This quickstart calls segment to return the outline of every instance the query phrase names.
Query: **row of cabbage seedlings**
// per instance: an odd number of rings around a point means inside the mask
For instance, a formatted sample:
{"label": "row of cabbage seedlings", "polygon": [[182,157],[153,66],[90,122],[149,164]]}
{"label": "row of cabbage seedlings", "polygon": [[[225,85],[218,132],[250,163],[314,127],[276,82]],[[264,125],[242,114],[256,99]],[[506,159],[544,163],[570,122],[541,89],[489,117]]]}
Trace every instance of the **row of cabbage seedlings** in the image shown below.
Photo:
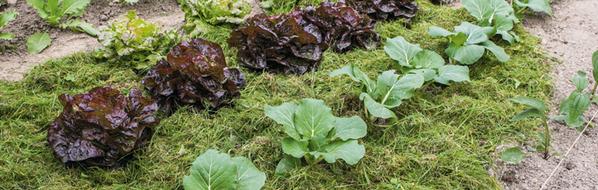
{"label": "row of cabbage seedlings", "polygon": [[[67,165],[112,167],[124,164],[133,151],[147,145],[153,133],[151,128],[159,124],[158,111],[173,113],[179,106],[189,105],[199,109],[215,110],[233,102],[245,84],[245,78],[239,69],[227,67],[223,51],[218,44],[202,39],[191,39],[174,46],[164,60],[157,61],[141,82],[152,97],[144,97],[141,90],[132,89],[128,96],[110,87],[95,88],[86,93],[75,95],[62,94],[59,98],[64,107],[62,112],[50,125],[48,132],[48,142],[55,156]],[[317,69],[324,51],[329,48],[337,52],[345,52],[354,48],[371,48],[379,45],[379,36],[373,30],[375,22],[366,15],[359,12],[344,3],[334,3],[326,2],[317,7],[309,7],[286,14],[273,16],[257,15],[247,20],[245,24],[233,32],[229,40],[230,45],[237,48],[240,64],[253,70],[300,74]],[[302,157],[307,163],[314,164],[323,160],[332,163],[340,159],[351,165],[355,164],[364,156],[365,148],[356,140],[365,136],[367,126],[363,120],[357,116],[346,118],[333,116],[331,110],[323,101],[314,99],[302,99],[299,104],[287,103],[277,106],[267,106],[265,110],[267,116],[284,126],[284,131],[290,136],[283,139],[282,148],[286,155],[277,168],[277,173],[281,174],[302,164]],[[258,189],[263,186],[266,178],[265,174],[257,169],[247,158],[229,156],[216,150],[208,150],[196,159],[191,168],[191,174],[184,178],[185,189]],[[381,15],[380,19],[409,18],[415,15],[415,3],[409,2],[411,13],[404,12],[404,1],[388,1],[394,9],[372,9],[366,14]],[[216,181],[208,180],[211,176],[224,175]],[[367,0],[360,3],[375,5],[377,1]],[[210,170],[214,163],[218,170]]]}

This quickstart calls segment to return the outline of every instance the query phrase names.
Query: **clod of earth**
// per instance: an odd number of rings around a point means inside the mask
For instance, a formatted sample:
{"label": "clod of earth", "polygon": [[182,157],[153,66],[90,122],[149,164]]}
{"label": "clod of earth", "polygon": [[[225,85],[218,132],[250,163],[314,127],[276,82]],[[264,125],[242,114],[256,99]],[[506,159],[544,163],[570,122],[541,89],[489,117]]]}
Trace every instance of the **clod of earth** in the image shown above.
{"label": "clod of earth", "polygon": [[159,123],[159,119],[154,114],[158,108],[156,103],[152,100],[142,96],[141,91],[133,89],[128,96],[123,95],[117,90],[107,87],[102,88],[94,88],[90,92],[73,96],[65,94],[61,95],[59,98],[64,107],[63,111],[50,126],[48,130],[48,142],[56,157],[66,164],[79,163],[83,165],[112,167],[124,162],[126,157],[136,149],[143,147],[153,134],[151,128]]}

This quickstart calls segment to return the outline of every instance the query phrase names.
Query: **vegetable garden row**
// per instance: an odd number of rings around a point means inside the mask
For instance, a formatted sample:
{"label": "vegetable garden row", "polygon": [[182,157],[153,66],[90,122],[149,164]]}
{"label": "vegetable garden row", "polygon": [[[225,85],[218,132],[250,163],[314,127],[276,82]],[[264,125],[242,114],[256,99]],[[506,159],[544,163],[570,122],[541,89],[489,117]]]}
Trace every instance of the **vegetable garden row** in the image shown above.
{"label": "vegetable garden row", "polygon": [[[144,91],[132,87],[128,95],[111,86],[98,87],[77,95],[62,94],[59,98],[64,110],[48,127],[47,141],[55,156],[66,165],[88,167],[99,166],[103,168],[123,166],[140,150],[149,145],[161,121],[173,116],[182,108],[192,108],[197,112],[205,111],[214,116],[223,108],[240,106],[235,100],[245,93],[248,81],[253,81],[256,73],[265,73],[273,78],[317,73],[324,58],[331,52],[340,55],[357,51],[365,56],[385,56],[394,61],[388,70],[364,70],[350,60],[341,61],[347,65],[333,64],[334,70],[326,74],[326,79],[357,86],[343,97],[356,97],[359,112],[354,112],[348,117],[339,117],[326,101],[317,99],[316,94],[280,104],[263,106],[263,114],[279,125],[277,129],[285,134],[278,144],[283,154],[275,168],[275,176],[287,176],[298,169],[326,163],[333,164],[340,160],[351,166],[358,164],[367,154],[368,150],[364,144],[368,131],[383,136],[392,128],[400,128],[405,117],[400,109],[419,93],[426,93],[432,88],[438,91],[458,83],[472,82],[471,72],[475,64],[490,59],[508,63],[512,57],[499,45],[518,44],[522,40],[514,29],[523,15],[529,12],[551,14],[548,0],[515,1],[514,5],[502,0],[461,0],[462,4],[474,22],[463,21],[451,31],[437,26],[427,27],[428,36],[439,39],[445,51],[423,48],[425,42],[410,42],[403,36],[392,36],[381,45],[382,38],[375,25],[394,22],[408,23],[417,17],[418,5],[412,0],[349,0],[338,2],[324,2],[296,8],[289,12],[275,10],[281,5],[289,2],[272,0],[260,2],[261,9],[270,10],[271,14],[252,14],[256,8],[251,2],[242,0],[179,0],[186,17],[185,36],[178,31],[164,31],[138,17],[134,12],[129,12],[125,18],[100,31],[86,25],[71,27],[97,36],[104,46],[93,54],[94,59],[131,69],[142,78],[137,86],[142,86]],[[268,177],[249,158],[241,156],[232,157],[225,150],[207,149],[193,162],[189,172],[182,181],[185,189],[262,189]],[[572,80],[578,88],[562,105],[557,119],[577,128],[585,123],[583,113],[587,110],[596,88],[590,93],[583,92],[588,86],[587,76],[581,72]],[[80,6],[77,10],[82,12],[89,1],[33,1],[29,3],[37,10],[49,11],[52,15],[39,11],[40,16],[55,26],[63,15],[71,13],[69,9],[60,14],[51,11],[58,7]],[[547,109],[540,100],[519,97],[512,100],[532,107],[512,119],[517,120],[531,117],[549,118],[544,115]],[[220,32],[219,27],[233,28],[224,45],[201,37],[203,35]],[[549,156],[549,140],[542,140],[541,144],[546,155]],[[229,68],[227,63],[236,62],[245,69]],[[250,86],[275,91],[276,87],[262,86]],[[594,59],[595,71],[598,71],[598,52]],[[385,54],[371,52],[382,46]],[[546,130],[539,136],[550,139]],[[391,186],[398,189],[399,182],[394,181]],[[370,73],[379,73],[375,79],[370,78]],[[475,70],[479,72],[492,72],[492,70]],[[342,171],[350,166],[340,166]],[[237,59],[230,59],[232,53]]]}

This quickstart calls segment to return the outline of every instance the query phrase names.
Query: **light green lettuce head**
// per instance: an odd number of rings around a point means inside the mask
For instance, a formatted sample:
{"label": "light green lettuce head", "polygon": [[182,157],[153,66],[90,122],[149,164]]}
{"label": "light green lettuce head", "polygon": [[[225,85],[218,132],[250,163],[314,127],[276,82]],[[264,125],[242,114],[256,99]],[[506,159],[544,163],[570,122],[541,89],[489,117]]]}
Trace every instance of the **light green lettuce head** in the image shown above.
{"label": "light green lettuce head", "polygon": [[252,7],[248,0],[183,0],[186,5],[190,10],[187,11],[194,17],[198,17],[201,21],[202,20],[210,24],[216,24],[229,23],[238,24],[242,23],[245,17],[251,13]]}

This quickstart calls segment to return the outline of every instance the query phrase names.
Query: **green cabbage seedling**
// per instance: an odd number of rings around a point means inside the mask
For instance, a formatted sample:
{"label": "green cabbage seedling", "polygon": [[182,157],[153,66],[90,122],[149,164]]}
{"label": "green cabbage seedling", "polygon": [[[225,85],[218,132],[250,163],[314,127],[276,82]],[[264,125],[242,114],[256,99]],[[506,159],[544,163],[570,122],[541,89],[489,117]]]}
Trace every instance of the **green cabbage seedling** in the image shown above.
{"label": "green cabbage seedling", "polygon": [[[38,15],[52,26],[57,27],[64,29],[70,29],[76,31],[84,32],[90,35],[95,37],[98,35],[98,31],[90,24],[80,20],[72,20],[72,18],[81,16],[86,8],[89,4],[91,0],[27,0],[27,2],[31,7],[37,11]],[[61,24],[63,21],[63,19],[67,19],[67,21]]]}
{"label": "green cabbage seedling", "polygon": [[511,43],[515,42],[518,38],[518,37],[515,33],[511,31],[515,23],[519,22],[516,16],[512,7],[504,0],[462,0],[461,2],[463,6],[472,16],[476,18],[478,25],[485,27],[493,27],[495,30],[487,36],[491,37],[497,34],[501,35],[503,40],[505,40]]}
{"label": "green cabbage seedling", "polygon": [[550,131],[548,123],[548,118],[547,114],[549,110],[547,108],[544,103],[540,100],[532,98],[526,97],[516,97],[510,100],[513,102],[524,105],[528,108],[514,116],[511,120],[514,121],[521,121],[521,120],[538,118],[543,121],[543,127],[544,131],[537,134],[539,138],[540,143],[537,147],[539,150],[544,152],[544,159],[548,159],[551,139]]}
{"label": "green cabbage seedling", "polygon": [[250,160],[244,157],[235,157],[231,158],[228,154],[218,152],[217,150],[209,149],[195,160],[192,165],[190,171],[190,175],[184,177],[183,181],[183,185],[186,190],[216,190],[220,189],[233,190],[259,190],[264,185],[266,178],[266,174],[258,170]]}
{"label": "green cabbage seedling", "polygon": [[397,61],[401,69],[406,73],[421,73],[427,82],[433,80],[438,83],[447,85],[450,81],[461,82],[469,81],[469,68],[465,66],[453,65],[446,65],[444,60],[438,53],[428,50],[422,50],[418,44],[412,44],[408,42],[402,37],[398,37],[387,40],[384,50],[391,58]]}
{"label": "green cabbage seedling", "polygon": [[281,174],[285,173],[289,170],[300,165],[300,158],[304,158],[310,164],[315,164],[323,160],[329,163],[334,163],[339,159],[344,160],[347,164],[354,165],[365,155],[365,147],[357,142],[367,134],[367,124],[359,117],[355,116],[347,118],[343,118],[334,116],[330,108],[326,106],[322,100],[312,99],[302,99],[298,104],[292,103],[284,103],[278,106],[265,106],[265,115],[284,127],[283,130],[288,136],[282,140],[282,149],[286,156],[280,161],[275,172]]}
{"label": "green cabbage seedling", "polygon": [[470,65],[476,62],[484,55],[486,50],[490,50],[500,62],[507,62],[511,57],[505,53],[504,49],[497,45],[489,39],[489,35],[495,32],[495,29],[491,27],[482,27],[466,22],[462,22],[459,26],[455,27],[455,32],[451,32],[436,26],[432,26],[429,30],[429,34],[433,37],[445,37],[449,39],[449,47],[444,51],[450,58],[455,60],[462,64]]}
{"label": "green cabbage seedling", "polygon": [[425,78],[422,73],[419,72],[406,74],[400,77],[394,70],[385,71],[378,77],[377,81],[371,80],[367,75],[354,65],[350,64],[343,67],[330,73],[331,77],[342,75],[348,75],[353,80],[362,84],[363,91],[360,95],[360,99],[364,102],[366,114],[369,113],[373,118],[388,119],[395,119],[397,118],[395,114],[391,109],[395,108],[401,105],[403,101],[411,98],[414,94],[415,90],[421,88],[425,82]]}

